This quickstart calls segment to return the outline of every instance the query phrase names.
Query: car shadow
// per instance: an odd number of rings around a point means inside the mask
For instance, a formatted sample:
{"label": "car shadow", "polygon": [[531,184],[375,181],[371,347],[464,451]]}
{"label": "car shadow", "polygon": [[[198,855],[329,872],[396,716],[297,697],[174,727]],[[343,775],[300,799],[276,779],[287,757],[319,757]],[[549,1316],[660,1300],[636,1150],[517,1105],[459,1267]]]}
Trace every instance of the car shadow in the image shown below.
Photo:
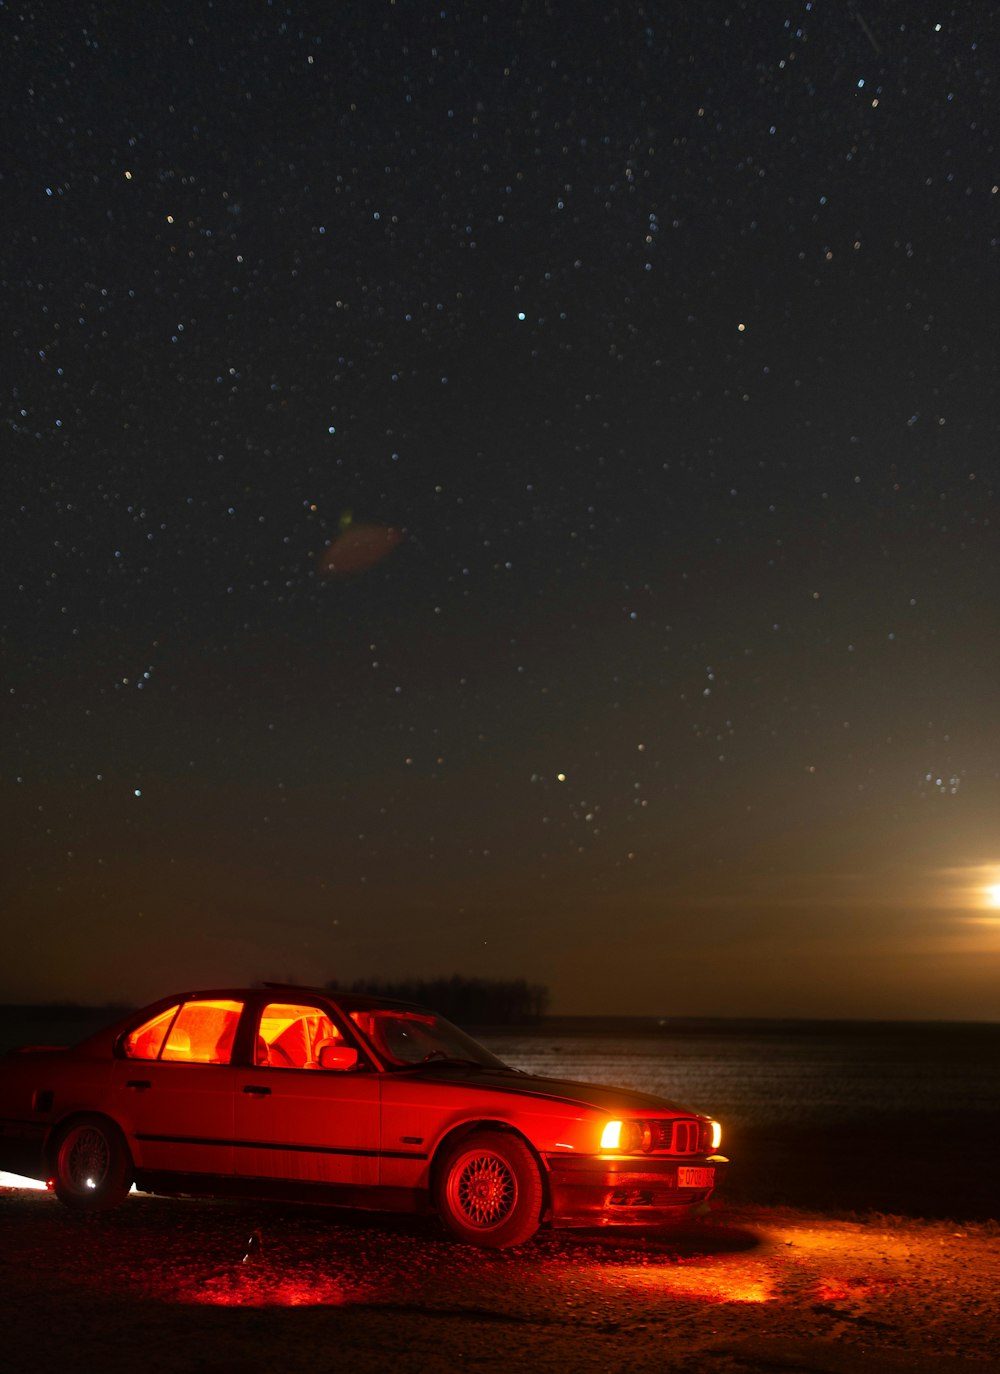
{"label": "car shadow", "polygon": [[746,1226],[713,1220],[700,1223],[687,1223],[667,1228],[578,1229],[541,1232],[530,1245],[542,1246],[553,1245],[559,1249],[590,1250],[594,1260],[621,1258],[623,1262],[634,1263],[637,1256],[682,1259],[704,1256],[747,1253],[765,1244],[765,1237]]}

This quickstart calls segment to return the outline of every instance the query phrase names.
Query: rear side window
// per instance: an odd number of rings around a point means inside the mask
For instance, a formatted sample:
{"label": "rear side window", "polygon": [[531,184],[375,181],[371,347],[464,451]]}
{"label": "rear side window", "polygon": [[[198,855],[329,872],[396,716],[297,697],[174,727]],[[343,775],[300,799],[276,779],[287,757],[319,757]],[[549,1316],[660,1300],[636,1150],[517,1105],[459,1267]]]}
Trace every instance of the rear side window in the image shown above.
{"label": "rear side window", "polygon": [[228,1063],[243,1003],[220,999],[201,1001],[191,1001],[169,1009],[138,1028],[127,1036],[123,1046],[126,1056],[131,1058],[196,1063]]}

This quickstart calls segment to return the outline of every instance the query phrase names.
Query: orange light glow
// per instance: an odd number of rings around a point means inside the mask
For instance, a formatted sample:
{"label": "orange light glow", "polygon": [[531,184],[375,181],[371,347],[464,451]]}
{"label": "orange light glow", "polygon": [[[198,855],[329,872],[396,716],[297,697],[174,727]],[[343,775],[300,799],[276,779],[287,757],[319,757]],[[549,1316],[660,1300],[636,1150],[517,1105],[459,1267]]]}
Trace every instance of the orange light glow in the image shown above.
{"label": "orange light glow", "polygon": [[719,1301],[746,1303],[764,1303],[770,1301],[772,1297],[771,1285],[763,1280],[745,1280],[741,1282],[728,1282],[719,1289]]}
{"label": "orange light glow", "polygon": [[837,1276],[824,1275],[818,1280],[817,1295],[822,1302],[833,1302],[864,1299],[877,1292],[884,1292],[891,1285],[884,1282],[872,1281],[856,1276],[841,1278]]}
{"label": "orange light glow", "polygon": [[129,1058],[195,1061],[206,1063],[227,1062],[243,1003],[226,999],[204,999],[173,1006],[132,1031],[124,1041],[124,1051]]}
{"label": "orange light glow", "polygon": [[846,1283],[835,1279],[822,1280],[818,1286],[817,1295],[820,1301],[829,1302],[842,1301],[850,1297],[851,1293]]}
{"label": "orange light glow", "polygon": [[318,1046],[327,1042],[343,1040],[340,1033],[327,1016],[310,1004],[270,1003],[261,1014],[256,1063],[276,1067],[313,1068],[318,1066]]}
{"label": "orange light glow", "polygon": [[676,1296],[694,1298],[717,1303],[764,1303],[772,1300],[773,1294],[771,1283],[763,1277],[742,1271],[737,1273],[714,1269],[697,1270],[683,1268],[656,1270],[656,1282]]}
{"label": "orange light glow", "polygon": [[606,1150],[615,1150],[619,1147],[623,1122],[619,1121],[610,1121],[604,1127],[601,1138],[601,1149]]}

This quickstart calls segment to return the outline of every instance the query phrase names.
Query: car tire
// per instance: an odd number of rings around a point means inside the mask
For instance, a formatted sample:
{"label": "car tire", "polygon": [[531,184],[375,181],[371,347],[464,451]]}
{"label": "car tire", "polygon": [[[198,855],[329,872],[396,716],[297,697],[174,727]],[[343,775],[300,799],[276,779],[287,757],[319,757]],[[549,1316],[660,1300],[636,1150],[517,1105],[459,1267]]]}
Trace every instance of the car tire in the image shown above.
{"label": "car tire", "polygon": [[497,1131],[477,1131],[465,1137],[448,1149],[438,1170],[435,1199],[443,1224],[459,1240],[482,1247],[500,1249],[522,1244],[538,1230],[542,1210],[543,1188],[539,1166],[526,1144],[519,1136]]}
{"label": "car tire", "polygon": [[122,1133],[112,1121],[97,1115],[77,1117],[61,1129],[56,1140],[53,1153],[54,1193],[64,1204],[74,1210],[88,1212],[108,1210],[123,1202],[131,1186],[133,1174],[132,1160]]}

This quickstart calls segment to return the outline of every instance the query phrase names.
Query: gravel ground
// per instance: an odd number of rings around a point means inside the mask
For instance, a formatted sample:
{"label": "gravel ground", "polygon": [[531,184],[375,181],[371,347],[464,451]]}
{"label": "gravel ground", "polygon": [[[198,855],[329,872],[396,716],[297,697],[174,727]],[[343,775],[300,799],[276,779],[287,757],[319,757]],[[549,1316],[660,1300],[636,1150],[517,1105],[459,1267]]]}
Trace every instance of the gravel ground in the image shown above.
{"label": "gravel ground", "polygon": [[434,1219],[404,1219],[312,1209],[133,1197],[119,1212],[80,1220],[45,1193],[0,1189],[0,1314],[4,1368],[13,1371],[99,1371],[103,1374],[202,1371],[213,1374],[451,1371],[463,1368],[546,1371],[706,1371],[864,1374],[868,1371],[1000,1371],[1000,1332],[996,1297],[1000,1275],[1000,1229],[995,1223],[957,1224],[878,1216],[848,1220],[787,1209],[720,1206],[700,1224],[654,1237],[620,1233],[544,1232],[518,1252],[476,1252],[444,1238]]}

